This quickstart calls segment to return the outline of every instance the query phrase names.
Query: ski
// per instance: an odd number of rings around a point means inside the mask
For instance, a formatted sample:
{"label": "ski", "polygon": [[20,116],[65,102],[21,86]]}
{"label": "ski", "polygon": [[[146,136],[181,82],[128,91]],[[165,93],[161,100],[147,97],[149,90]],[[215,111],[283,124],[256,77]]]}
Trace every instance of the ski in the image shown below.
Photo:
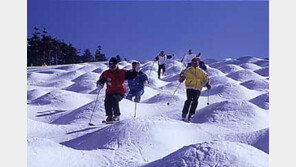
{"label": "ski", "polygon": [[120,122],[118,121],[109,121],[103,120],[102,123],[109,124],[113,124],[117,122]]}

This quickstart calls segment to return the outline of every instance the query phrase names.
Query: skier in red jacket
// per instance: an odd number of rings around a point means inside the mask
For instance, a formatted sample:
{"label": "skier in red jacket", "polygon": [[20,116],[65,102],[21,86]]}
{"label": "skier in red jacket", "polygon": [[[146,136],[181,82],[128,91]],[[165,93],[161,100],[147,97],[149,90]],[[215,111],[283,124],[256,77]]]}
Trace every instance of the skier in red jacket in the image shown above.
{"label": "skier in red jacket", "polygon": [[114,57],[112,57],[109,61],[109,69],[103,72],[97,82],[97,87],[99,91],[103,88],[105,82],[107,86],[105,99],[104,103],[106,115],[107,117],[106,122],[115,121],[119,121],[120,112],[119,103],[122,99],[123,98],[126,91],[125,80],[129,80],[135,78],[137,75],[137,71],[133,70],[131,71],[127,71],[123,69],[119,69],[117,64],[118,60]]}

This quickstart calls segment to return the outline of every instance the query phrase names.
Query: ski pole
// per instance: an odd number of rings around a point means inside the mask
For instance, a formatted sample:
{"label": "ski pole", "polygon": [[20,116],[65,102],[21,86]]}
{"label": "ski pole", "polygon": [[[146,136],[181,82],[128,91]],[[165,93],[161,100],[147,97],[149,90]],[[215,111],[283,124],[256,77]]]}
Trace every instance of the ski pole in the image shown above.
{"label": "ski pole", "polygon": [[210,90],[208,90],[207,105],[211,104],[209,102]]}
{"label": "ski pole", "polygon": [[96,108],[97,103],[100,91],[99,90],[96,98],[95,105],[92,111],[90,119],[88,124],[90,125],[88,126],[94,126],[93,122],[92,124],[91,122],[95,108]]}
{"label": "ski pole", "polygon": [[137,104],[135,101],[135,110],[134,117],[136,117]]}
{"label": "ski pole", "polygon": [[177,87],[173,93],[172,97],[170,98],[167,104],[168,105],[169,105],[171,100],[174,96],[174,95],[179,87],[181,83],[180,81]]}

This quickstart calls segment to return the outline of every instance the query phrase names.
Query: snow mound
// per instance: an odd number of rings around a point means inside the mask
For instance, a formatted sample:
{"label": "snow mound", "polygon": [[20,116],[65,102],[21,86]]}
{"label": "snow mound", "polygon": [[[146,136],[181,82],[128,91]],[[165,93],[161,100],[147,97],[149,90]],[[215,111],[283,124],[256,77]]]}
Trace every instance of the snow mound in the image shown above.
{"label": "snow mound", "polygon": [[263,67],[268,67],[269,65],[269,60],[262,60],[254,62],[254,64],[258,64],[256,65]]}
{"label": "snow mound", "polygon": [[207,64],[211,64],[217,62],[218,62],[218,60],[212,59],[206,59],[202,61]]}
{"label": "snow mound", "polygon": [[27,93],[27,101],[31,101],[34,100],[39,97],[46,94],[47,93],[49,92],[41,89],[31,89],[33,90],[28,90]]}
{"label": "snow mound", "polygon": [[97,68],[96,64],[90,63],[84,63],[84,64],[81,68],[74,70],[82,73],[92,72],[90,71],[92,71],[96,69],[97,69]]}
{"label": "snow mound", "polygon": [[84,66],[81,64],[72,64],[70,65],[61,65],[54,67],[54,69],[58,69],[68,71],[73,71],[78,69]]}
{"label": "snow mound", "polygon": [[244,64],[240,64],[240,68],[241,67],[248,70],[254,71],[260,69],[261,67],[255,64],[251,63],[242,63]]}
{"label": "snow mound", "polygon": [[149,104],[156,103],[166,103],[164,104],[168,103],[168,102],[171,98],[171,102],[174,101],[178,101],[182,99],[177,96],[172,96],[172,94],[166,94],[160,93],[148,99],[143,101],[142,103],[151,103]]}
{"label": "snow mound", "polygon": [[250,102],[238,100],[232,101],[225,101],[212,104],[199,110],[195,115],[192,120],[192,122],[197,123],[206,123],[215,124],[219,126],[230,128],[233,130],[245,131],[256,130],[262,129],[268,127],[268,121],[269,123],[268,115],[268,111],[261,109]]}
{"label": "snow mound", "polygon": [[149,85],[152,87],[157,88],[165,85],[169,83],[168,82],[158,79],[158,75],[157,72],[152,71],[149,77],[149,73],[147,74],[146,72],[147,78],[148,76]]}
{"label": "snow mound", "polygon": [[214,76],[210,78],[210,82],[211,86],[219,85],[230,84],[234,84],[238,82],[230,78],[223,76]]}
{"label": "snow mound", "polygon": [[215,166],[220,167],[224,166],[231,167],[268,167],[268,154],[265,153],[251,146],[244,144],[235,142],[221,141],[215,141],[211,142],[208,142],[186,146],[171,154],[162,159],[158,160],[147,165],[144,167],[170,167],[174,166],[175,167],[179,166],[194,167],[200,166],[203,167],[207,166],[211,167]]}
{"label": "snow mound", "polygon": [[268,128],[257,131],[252,132],[237,134],[230,134],[225,137],[225,141],[226,140],[234,142],[239,142],[247,144],[255,147],[263,151],[268,154],[269,154],[269,130]]}
{"label": "snow mound", "polygon": [[269,67],[264,67],[255,71],[253,71],[260,75],[265,77],[268,76],[269,76]]}
{"label": "snow mound", "polygon": [[268,90],[269,88],[269,82],[266,80],[262,79],[259,79],[255,80],[250,80],[242,83],[240,84],[250,89],[255,90]]}
{"label": "snow mound", "polygon": [[[254,91],[247,88],[236,83],[224,83],[226,84],[213,85],[213,87],[209,90],[209,94],[212,95],[216,95],[225,99],[234,99],[233,96],[236,99],[249,100],[255,96],[258,96],[258,92],[254,92]],[[212,82],[211,80],[210,82]]]}
{"label": "snow mound", "polygon": [[257,97],[250,100],[250,102],[264,109],[268,110],[269,108],[269,93],[265,93],[267,94],[263,94],[259,96],[257,96]]}
{"label": "snow mound", "polygon": [[48,74],[36,72],[31,72],[27,74],[27,84],[30,85],[37,85],[41,83],[46,83],[44,82],[49,81],[53,79],[56,75],[54,74]]}
{"label": "snow mound", "polygon": [[74,82],[75,82],[74,84],[64,89],[67,90],[82,93],[88,93],[96,89],[96,81],[98,80],[99,76],[97,73],[89,72],[86,73],[72,80]]}
{"label": "snow mound", "polygon": [[101,63],[100,67],[90,72],[99,73],[100,74],[104,71],[108,69],[108,67],[106,65],[102,64]]}
{"label": "snow mound", "polygon": [[241,81],[244,82],[249,80],[253,80],[260,79],[263,77],[254,72],[249,70],[239,70],[241,71],[237,71],[229,74],[226,76],[229,77],[235,80]]}
{"label": "snow mound", "polygon": [[[96,149],[112,150],[116,152],[117,160],[124,164],[119,165],[122,166],[126,166],[126,164],[137,162],[138,163],[150,162],[160,158],[182,147],[182,146],[205,141],[212,138],[205,132],[199,129],[193,128],[197,125],[180,122],[178,121],[160,117],[151,117],[149,118],[141,118],[125,120],[91,133],[82,136],[72,140],[64,142],[61,144],[80,150],[98,150]],[[133,160],[126,158],[127,157],[133,157]],[[175,139],[169,141],[167,139]]]}
{"label": "snow mound", "polygon": [[207,75],[210,76],[221,76],[226,75],[224,73],[217,69],[209,67],[208,69],[207,67],[207,72],[208,70]]}
{"label": "snow mound", "polygon": [[103,100],[104,99],[100,98],[99,99],[96,107],[94,111],[95,104],[96,102],[94,101],[76,109],[67,114],[62,116],[55,120],[50,123],[55,124],[65,124],[63,125],[70,124],[74,124],[72,123],[79,124],[84,124],[88,123],[89,120],[94,109],[93,120],[105,120],[105,110],[103,106],[104,105],[97,105],[99,104],[103,104]]}
{"label": "snow mound", "polygon": [[58,80],[54,80],[54,78],[52,81],[44,82],[38,85],[39,86],[46,87],[57,88],[62,89],[67,87],[75,83],[68,80],[62,79]]}
{"label": "snow mound", "polygon": [[152,61],[149,61],[147,62],[142,65],[142,71],[146,73],[147,76],[154,71],[155,72],[157,72],[158,68],[158,67],[157,63]]}
{"label": "snow mound", "polygon": [[83,74],[82,72],[76,71],[71,71],[64,73],[60,75],[58,79],[61,79],[70,80],[74,79]]}
{"label": "snow mound", "polygon": [[255,57],[247,56],[243,56],[245,57],[241,57],[236,60],[238,60],[242,62],[243,63],[251,63],[259,61],[263,60],[262,59]]}
{"label": "snow mound", "polygon": [[233,64],[227,64],[225,65],[224,65],[218,68],[218,69],[224,73],[228,74],[229,73],[235,72],[241,70],[243,70],[243,68],[237,65]]}
{"label": "snow mound", "polygon": [[33,100],[31,104],[38,105],[48,105],[65,108],[72,109],[74,109],[91,101],[92,101],[91,99],[78,93],[73,92],[64,90],[54,90],[50,92],[34,100]]}
{"label": "snow mound", "polygon": [[[31,167],[50,166],[60,167],[69,166],[98,166],[94,164],[99,164],[103,166],[108,166],[108,162],[105,157],[104,159],[104,154],[100,152],[95,153],[78,151],[64,146],[54,142],[48,139],[36,138],[31,138],[27,139],[27,149],[28,159],[27,165]],[[98,157],[102,157],[103,158],[98,158]]]}

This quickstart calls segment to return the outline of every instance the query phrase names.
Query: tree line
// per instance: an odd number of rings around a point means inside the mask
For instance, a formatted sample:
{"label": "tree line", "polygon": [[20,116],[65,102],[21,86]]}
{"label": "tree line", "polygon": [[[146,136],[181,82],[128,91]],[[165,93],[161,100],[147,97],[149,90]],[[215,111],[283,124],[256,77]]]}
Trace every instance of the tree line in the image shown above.
{"label": "tree line", "polygon": [[[49,35],[44,27],[41,33],[37,27],[34,27],[34,31],[31,37],[27,39],[27,66],[57,65],[64,64],[73,64],[77,63],[90,62],[107,61],[106,55],[101,52],[102,46],[98,46],[94,54],[94,56],[91,52],[89,48],[85,49],[83,54],[79,56],[80,50],[76,49],[70,42],[69,44],[61,40],[55,38]],[[120,55],[116,55],[118,61],[121,61]]]}

